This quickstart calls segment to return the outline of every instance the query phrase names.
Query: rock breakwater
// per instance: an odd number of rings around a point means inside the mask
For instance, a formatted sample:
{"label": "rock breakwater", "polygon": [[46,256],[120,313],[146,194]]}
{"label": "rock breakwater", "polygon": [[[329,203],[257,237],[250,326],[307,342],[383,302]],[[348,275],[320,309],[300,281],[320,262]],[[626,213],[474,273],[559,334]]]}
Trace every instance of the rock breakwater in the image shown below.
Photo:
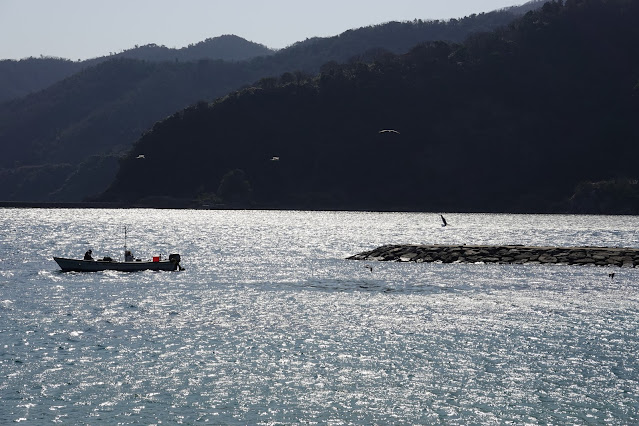
{"label": "rock breakwater", "polygon": [[639,248],[577,247],[551,247],[512,245],[496,246],[478,245],[386,245],[370,251],[363,252],[347,258],[353,260],[384,261],[414,262],[469,263],[526,264],[550,264],[637,267],[639,263]]}

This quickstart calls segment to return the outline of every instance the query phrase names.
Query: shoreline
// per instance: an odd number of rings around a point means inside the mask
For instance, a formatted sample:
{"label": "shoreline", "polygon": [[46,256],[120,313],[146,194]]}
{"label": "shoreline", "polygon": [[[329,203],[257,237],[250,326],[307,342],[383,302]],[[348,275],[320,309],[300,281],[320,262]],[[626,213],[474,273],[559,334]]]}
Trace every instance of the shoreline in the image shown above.
{"label": "shoreline", "polygon": [[627,213],[597,213],[562,211],[511,211],[467,210],[424,210],[405,208],[391,208],[323,207],[316,207],[293,205],[251,204],[240,203],[218,204],[209,205],[195,203],[190,200],[173,200],[155,203],[116,201],[87,201],[83,202],[73,201],[66,202],[62,201],[0,201],[0,208],[86,209],[127,209],[190,210],[212,210],[216,211],[235,210],[290,211],[360,212],[393,213],[418,213],[439,215],[440,213],[469,214],[543,215],[608,216],[638,216],[637,214]]}
{"label": "shoreline", "polygon": [[83,208],[87,209],[92,208],[111,208],[115,209],[126,208],[135,208],[123,203],[99,202],[30,202],[26,201],[22,202],[16,201],[0,201],[0,208]]}
{"label": "shoreline", "polygon": [[[335,208],[320,208],[285,206],[278,207],[266,205],[219,205],[211,206],[195,205],[187,203],[163,204],[144,204],[121,202],[53,202],[11,201],[0,201],[0,208],[33,208],[56,209],[162,209],[189,210],[214,210],[218,211],[229,210],[256,210],[279,211],[316,211],[339,212],[368,212],[391,213],[412,213],[439,214],[439,211],[432,210],[398,209]],[[637,216],[629,213],[606,213],[546,212],[534,211],[530,212],[510,211],[467,211],[463,210],[457,211],[450,210],[443,213],[476,214],[501,214],[524,215],[568,215],[591,216]]]}

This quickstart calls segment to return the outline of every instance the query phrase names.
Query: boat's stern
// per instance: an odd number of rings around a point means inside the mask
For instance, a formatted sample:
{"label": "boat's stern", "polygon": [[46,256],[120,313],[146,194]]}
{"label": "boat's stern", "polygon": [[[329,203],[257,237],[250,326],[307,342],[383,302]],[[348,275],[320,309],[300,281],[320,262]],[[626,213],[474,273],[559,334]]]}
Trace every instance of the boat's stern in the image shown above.
{"label": "boat's stern", "polygon": [[169,256],[169,260],[174,266],[174,270],[184,270],[184,269],[180,264],[181,258],[180,254],[170,254]]}

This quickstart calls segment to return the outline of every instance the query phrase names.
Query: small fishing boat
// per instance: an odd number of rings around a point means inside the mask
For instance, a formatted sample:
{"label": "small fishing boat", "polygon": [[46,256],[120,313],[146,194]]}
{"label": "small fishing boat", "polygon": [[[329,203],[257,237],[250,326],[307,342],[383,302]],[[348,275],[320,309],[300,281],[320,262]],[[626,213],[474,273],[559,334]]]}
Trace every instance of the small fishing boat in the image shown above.
{"label": "small fishing boat", "polygon": [[91,255],[93,250],[88,250],[83,259],[73,259],[58,257],[54,257],[55,262],[59,265],[63,272],[75,271],[76,272],[96,272],[109,270],[127,272],[143,271],[147,270],[160,271],[168,271],[185,270],[180,264],[181,258],[179,254],[170,254],[168,260],[162,260],[160,256],[155,256],[150,260],[135,259],[130,250],[127,250],[126,240],[127,238],[127,230],[125,226],[125,242],[124,246],[125,252],[124,261],[115,260],[109,257],[105,257],[101,259],[93,259]]}
{"label": "small fishing boat", "polygon": [[170,254],[168,260],[160,260],[158,256],[151,261],[123,261],[111,260],[108,258],[100,260],[94,260],[72,259],[58,257],[54,257],[55,262],[59,265],[63,272],[73,271],[80,272],[95,272],[109,270],[129,272],[149,270],[158,271],[167,271],[184,270],[180,265],[180,254]]}

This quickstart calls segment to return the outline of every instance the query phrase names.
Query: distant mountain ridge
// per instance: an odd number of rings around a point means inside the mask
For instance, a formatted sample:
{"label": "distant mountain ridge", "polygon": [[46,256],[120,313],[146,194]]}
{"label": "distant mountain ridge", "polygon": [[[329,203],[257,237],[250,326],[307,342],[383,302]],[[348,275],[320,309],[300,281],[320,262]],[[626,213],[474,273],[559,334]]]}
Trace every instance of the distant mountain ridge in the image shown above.
{"label": "distant mountain ridge", "polygon": [[137,47],[124,51],[113,56],[124,58],[146,60],[161,62],[162,61],[195,61],[203,59],[208,59],[230,61],[241,61],[250,59],[259,56],[266,56],[275,53],[275,50],[260,44],[248,41],[240,37],[233,35],[223,35],[221,36],[207,39],[198,43],[181,48],[169,48],[153,44]]}
{"label": "distant mountain ridge", "polygon": [[[164,62],[165,61],[193,61],[203,59],[233,61],[241,61],[274,54],[277,50],[244,39],[235,35],[221,35],[181,48],[169,48],[163,45],[151,44],[134,47],[111,55],[78,61],[67,58],[44,57],[36,58],[32,57],[19,60],[0,60],[0,103],[42,90],[67,77],[86,68],[114,58],[123,58]],[[514,16],[520,15],[540,7],[544,0],[533,0],[523,5],[506,8],[502,11]],[[279,50],[280,52],[300,50],[305,44],[327,41],[341,36],[323,38],[316,38],[296,43],[288,48]],[[467,32],[457,31],[457,35],[441,37],[434,33],[429,35],[428,39],[445,39],[449,41],[461,41]],[[377,25],[348,31],[342,35],[362,35],[367,36],[373,33],[369,29],[382,26]],[[472,31],[490,30],[495,24],[472,28]],[[333,60],[345,60],[349,58],[342,56]],[[497,25],[501,25],[505,22],[498,22]],[[444,24],[449,21],[440,21]]]}
{"label": "distant mountain ridge", "polygon": [[144,60],[157,62],[211,60],[238,61],[247,60],[255,57],[273,54],[274,50],[260,44],[251,42],[234,35],[223,35],[181,48],[171,48],[154,44],[139,46],[111,55],[76,62],[68,59],[47,57],[39,58],[27,58],[20,60],[0,60],[0,103],[27,95],[44,89],[61,80],[87,68],[112,59],[121,58]]}

